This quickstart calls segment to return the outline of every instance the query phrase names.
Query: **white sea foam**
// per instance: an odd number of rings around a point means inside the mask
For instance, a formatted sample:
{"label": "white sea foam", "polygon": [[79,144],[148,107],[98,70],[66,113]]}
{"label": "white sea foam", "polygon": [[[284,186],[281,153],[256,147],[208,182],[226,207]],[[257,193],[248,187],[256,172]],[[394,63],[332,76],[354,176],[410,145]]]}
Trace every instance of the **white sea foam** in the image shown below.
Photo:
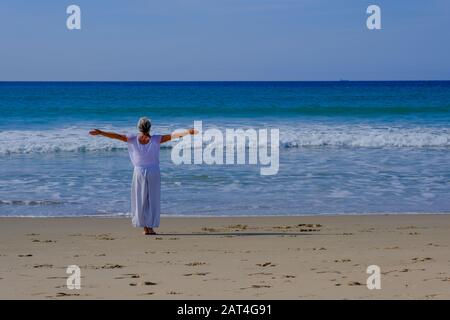
{"label": "white sea foam", "polygon": [[394,147],[414,147],[418,148],[429,147],[450,147],[450,128],[388,128],[381,128],[365,126],[359,126],[355,127],[349,126],[315,126],[292,132],[288,131],[281,135],[281,142],[283,146],[288,148],[297,147],[324,147],[328,146],[337,147],[362,147],[371,148]]}
{"label": "white sea foam", "polygon": [[[371,148],[394,147],[411,147],[415,148],[436,147],[450,148],[450,128],[438,128],[426,127],[406,128],[359,126],[347,126],[305,125],[301,124],[298,128],[287,125],[280,127],[280,145],[285,148],[310,147],[352,147]],[[0,155],[69,152],[89,152],[126,150],[127,145],[119,141],[89,136],[87,128],[68,128],[64,129],[57,129],[34,131],[16,131],[12,130],[0,132]],[[162,146],[167,148],[171,148],[171,143]],[[133,132],[132,128],[124,132]]]}
{"label": "white sea foam", "polygon": [[87,129],[70,128],[60,129],[34,131],[4,131],[0,132],[0,154],[20,154],[43,153],[70,152],[83,152],[106,151],[111,151],[115,150],[126,149],[126,144],[114,140],[95,137],[90,136]]}

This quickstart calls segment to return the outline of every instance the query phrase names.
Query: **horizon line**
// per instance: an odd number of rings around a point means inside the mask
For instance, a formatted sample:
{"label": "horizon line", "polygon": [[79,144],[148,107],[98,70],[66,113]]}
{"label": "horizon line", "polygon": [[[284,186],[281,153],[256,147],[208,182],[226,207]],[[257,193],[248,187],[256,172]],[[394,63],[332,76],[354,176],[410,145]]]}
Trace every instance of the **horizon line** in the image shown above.
{"label": "horizon line", "polygon": [[0,80],[0,83],[37,83],[41,82],[43,83],[48,82],[59,83],[66,82],[79,83],[108,82],[115,83],[119,82],[140,83],[158,83],[183,82],[187,83],[198,82],[224,82],[222,83],[231,82],[297,82],[446,82],[450,81],[450,79],[423,79],[405,80],[401,79],[391,80],[353,80],[342,79],[338,80]]}

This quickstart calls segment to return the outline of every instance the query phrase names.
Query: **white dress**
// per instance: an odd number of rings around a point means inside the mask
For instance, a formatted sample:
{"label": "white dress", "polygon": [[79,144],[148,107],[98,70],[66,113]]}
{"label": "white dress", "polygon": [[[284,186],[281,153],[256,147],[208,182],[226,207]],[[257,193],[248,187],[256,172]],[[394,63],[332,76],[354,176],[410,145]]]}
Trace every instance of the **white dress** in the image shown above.
{"label": "white dress", "polygon": [[133,227],[158,227],[160,223],[160,195],[161,191],[160,178],[159,158],[161,135],[152,135],[149,143],[145,144],[141,144],[136,135],[127,136],[128,142],[128,149],[131,161],[134,166],[134,170],[131,191],[131,214]]}

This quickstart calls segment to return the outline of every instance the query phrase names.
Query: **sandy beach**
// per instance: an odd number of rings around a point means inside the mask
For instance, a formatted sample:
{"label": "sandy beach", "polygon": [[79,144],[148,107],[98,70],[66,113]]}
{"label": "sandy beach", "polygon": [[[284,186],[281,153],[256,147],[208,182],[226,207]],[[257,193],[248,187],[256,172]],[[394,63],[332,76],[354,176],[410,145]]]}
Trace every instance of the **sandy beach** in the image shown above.
{"label": "sandy beach", "polygon": [[[143,236],[140,229],[134,229],[127,218],[0,218],[0,299],[7,299],[212,299],[401,299],[450,299],[450,215],[372,215],[363,216],[250,217],[210,218],[163,218],[158,236]],[[66,267],[77,264],[81,270],[81,290],[69,290],[66,286]],[[368,265],[378,265],[381,269],[381,290],[369,290],[366,285]]]}

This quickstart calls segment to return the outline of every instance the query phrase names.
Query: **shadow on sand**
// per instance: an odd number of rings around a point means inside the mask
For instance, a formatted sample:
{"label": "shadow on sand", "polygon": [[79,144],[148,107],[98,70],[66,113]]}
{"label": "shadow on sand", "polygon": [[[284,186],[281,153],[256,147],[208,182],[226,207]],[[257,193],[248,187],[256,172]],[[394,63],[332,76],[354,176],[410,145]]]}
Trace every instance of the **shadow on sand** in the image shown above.
{"label": "shadow on sand", "polygon": [[219,233],[215,233],[210,233],[158,233],[150,236],[172,236],[170,237],[179,236],[245,236],[243,237],[250,236],[304,236],[308,235],[309,236],[313,235],[317,236],[319,235],[323,236],[328,235],[339,235],[337,234],[312,233],[301,232],[297,233],[283,233],[277,232],[279,233],[269,232],[237,232]]}

